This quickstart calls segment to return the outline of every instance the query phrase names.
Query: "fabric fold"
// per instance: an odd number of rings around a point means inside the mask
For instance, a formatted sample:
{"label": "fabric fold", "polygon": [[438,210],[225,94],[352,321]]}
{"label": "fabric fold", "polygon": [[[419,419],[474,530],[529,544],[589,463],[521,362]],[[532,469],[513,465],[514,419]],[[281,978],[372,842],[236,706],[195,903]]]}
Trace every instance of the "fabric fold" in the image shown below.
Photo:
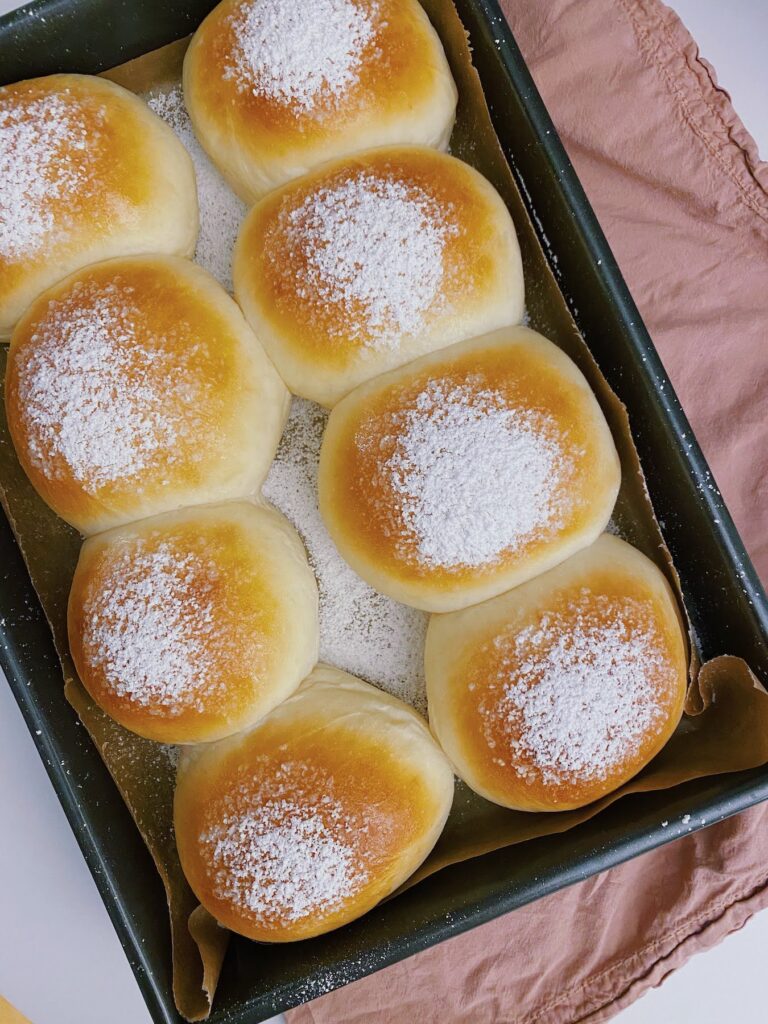
{"label": "fabric fold", "polygon": [[[764,336],[768,319],[768,169],[717,77],[676,14],[657,0],[553,0],[547,4],[502,0],[508,20],[609,241],[759,573],[768,578],[768,351]],[[712,946],[768,904],[768,807],[761,806],[658,849],[288,1013],[289,1024],[495,1024],[595,1024],[609,1019],[697,952]]]}

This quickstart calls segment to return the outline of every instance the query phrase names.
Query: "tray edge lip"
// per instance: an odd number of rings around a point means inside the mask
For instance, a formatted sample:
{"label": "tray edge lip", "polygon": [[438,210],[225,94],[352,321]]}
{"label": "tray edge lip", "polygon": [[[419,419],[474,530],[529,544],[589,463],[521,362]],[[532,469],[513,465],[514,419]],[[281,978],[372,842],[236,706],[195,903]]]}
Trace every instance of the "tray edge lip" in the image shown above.
{"label": "tray edge lip", "polygon": [[[17,654],[17,645],[4,619],[0,619],[0,669],[4,674],[43,766],[83,857],[153,1019],[162,1024],[174,1024],[182,1018],[169,1018],[163,996],[155,983],[152,961],[145,955],[141,939],[124,908],[124,901],[117,881],[94,833],[87,812],[82,810],[74,786],[67,773],[61,769],[62,755],[66,759],[67,750],[59,745],[55,734],[29,694],[25,681],[28,674],[24,671],[23,660]],[[50,628],[31,581],[27,577],[28,594],[45,628]],[[7,530],[12,542],[16,543],[13,531],[4,509],[0,508],[0,528]]]}

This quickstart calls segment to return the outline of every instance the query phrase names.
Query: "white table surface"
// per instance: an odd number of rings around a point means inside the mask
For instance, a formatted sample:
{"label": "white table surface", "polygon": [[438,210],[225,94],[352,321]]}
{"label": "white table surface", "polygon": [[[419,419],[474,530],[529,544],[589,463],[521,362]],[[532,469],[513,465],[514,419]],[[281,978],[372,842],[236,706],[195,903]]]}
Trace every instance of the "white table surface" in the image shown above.
{"label": "white table surface", "polygon": [[[148,1013],[100,899],[6,683],[0,677],[0,992],[36,1024],[150,1024]],[[765,1005],[764,965],[768,939],[768,913],[757,917],[713,950],[700,955],[617,1017],[619,1024],[722,1024],[738,1019],[739,1024],[765,1024],[768,1014]],[[768,63],[764,55],[768,33],[768,0],[672,0],[672,4],[691,30],[703,53],[715,66],[720,84],[728,89],[737,109],[764,156],[768,156]],[[0,14],[19,5],[13,0],[0,0]]]}

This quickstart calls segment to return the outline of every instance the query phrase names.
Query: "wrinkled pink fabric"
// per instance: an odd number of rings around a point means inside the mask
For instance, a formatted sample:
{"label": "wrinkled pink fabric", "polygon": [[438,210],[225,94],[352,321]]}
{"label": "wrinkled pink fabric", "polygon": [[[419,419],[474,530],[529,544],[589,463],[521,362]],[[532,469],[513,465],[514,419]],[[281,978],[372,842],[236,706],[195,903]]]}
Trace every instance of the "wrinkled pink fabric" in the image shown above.
{"label": "wrinkled pink fabric", "polygon": [[505,7],[512,28],[637,303],[759,573],[768,579],[768,164],[759,161],[755,144],[734,112],[727,94],[717,86],[714,72],[676,15],[657,0],[550,0],[546,3],[507,0]]}
{"label": "wrinkled pink fabric", "polygon": [[289,1024],[572,1024],[607,1020],[695,953],[714,944],[768,904],[767,842],[768,806],[763,806],[659,849],[478,928],[288,1013]]}
{"label": "wrinkled pink fabric", "polygon": [[[768,579],[768,168],[708,65],[676,15],[657,0],[503,0],[509,22],[616,256],[756,566]],[[695,953],[718,942],[768,903],[768,806],[763,806],[678,841],[425,952],[289,1013],[290,1024],[569,1024],[607,1020]]]}

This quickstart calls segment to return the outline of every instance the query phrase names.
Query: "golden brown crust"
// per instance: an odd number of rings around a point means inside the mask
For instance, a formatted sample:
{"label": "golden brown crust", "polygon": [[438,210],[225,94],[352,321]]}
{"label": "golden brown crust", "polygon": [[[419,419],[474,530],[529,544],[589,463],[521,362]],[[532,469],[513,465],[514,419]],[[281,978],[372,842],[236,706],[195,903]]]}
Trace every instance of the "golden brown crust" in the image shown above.
{"label": "golden brown crust", "polygon": [[652,562],[618,538],[605,534],[593,545],[549,572],[491,601],[457,613],[433,616],[428,630],[425,658],[431,726],[461,776],[478,793],[499,804],[524,811],[555,811],[581,807],[615,790],[640,771],[665,744],[681,719],[687,679],[687,648],[675,599],[665,578]]}
{"label": "golden brown crust", "polygon": [[[329,164],[270,194],[253,208],[241,230],[234,258],[235,293],[246,315],[292,392],[330,406],[359,383],[428,352],[518,321],[523,313],[523,278],[518,244],[509,212],[491,185],[468,164],[425,147],[400,146],[375,149]],[[390,279],[390,269],[374,238],[368,240],[372,248],[362,253],[375,294],[364,301],[354,293],[354,279],[341,283],[328,275],[345,269],[317,270],[316,261],[329,248],[316,238],[318,210],[338,201],[348,219],[337,227],[336,238],[343,239],[349,231],[366,234],[358,221],[361,195],[376,195],[383,222],[390,214],[393,193],[425,218],[419,230],[433,234],[437,267],[415,265],[413,274],[436,271],[435,289],[425,295],[424,308],[415,308],[402,326],[397,321],[400,281]],[[406,280],[413,293],[421,282]],[[346,245],[339,241],[341,257]]]}
{"label": "golden brown crust", "polygon": [[[272,94],[236,67],[243,14],[253,5],[250,0],[224,0],[208,15],[195,34],[184,61],[184,99],[201,142],[240,196],[254,202],[273,188],[329,159],[377,145],[406,142],[445,147],[455,118],[456,92],[440,42],[417,0],[349,0],[353,10],[369,27],[346,86],[339,93],[326,90],[303,96]],[[289,51],[297,33],[290,33],[282,43]]]}
{"label": "golden brown crust", "polygon": [[209,275],[190,262],[172,257],[132,257],[91,265],[49,290],[32,305],[13,333],[6,382],[6,400],[10,430],[21,464],[41,497],[62,517],[86,534],[183,505],[247,495],[256,489],[268,470],[284,421],[289,396],[234,303]]}
{"label": "golden brown crust", "polygon": [[[433,611],[449,611],[489,598],[553,566],[593,540],[607,524],[621,480],[619,462],[607,424],[588,385],[573,363],[556,346],[526,328],[513,327],[439,351],[358,387],[332,410],[321,451],[319,483],[320,506],[326,525],[345,559],[375,588],[402,602]],[[554,472],[538,483],[546,489],[546,504],[557,511],[539,521],[531,516],[530,528],[483,560],[462,561],[462,545],[473,549],[488,524],[503,537],[507,506],[482,508],[470,482],[455,500],[456,473],[478,476],[478,486],[485,481],[485,499],[495,499],[488,460],[496,457],[492,448],[478,446],[459,467],[446,463],[444,487],[431,497],[441,505],[421,512],[403,480],[410,432],[432,433],[435,457],[456,439],[442,439],[441,424],[457,406],[460,433],[496,412],[545,424],[541,431],[553,453]],[[450,557],[437,558],[425,552],[419,529],[431,516],[459,501],[458,517],[445,516],[443,536]],[[519,512],[526,513],[525,477],[508,481],[519,500]],[[423,467],[428,487],[430,467]],[[488,446],[504,438],[491,437]]]}
{"label": "golden brown crust", "polygon": [[71,589],[68,613],[69,645],[79,676],[96,703],[126,728],[159,742],[186,743],[216,740],[252,724],[297,688],[317,657],[317,587],[296,532],[277,512],[241,501],[162,515],[91,538],[83,547]]}
{"label": "golden brown crust", "polygon": [[302,687],[251,732],[190,753],[180,764],[175,803],[175,833],[185,875],[202,904],[224,925],[257,941],[292,941],[321,934],[361,916],[405,880],[429,852],[442,829],[453,795],[453,773],[422,720],[402,703],[340,671],[319,665]]}
{"label": "golden brown crust", "polygon": [[29,302],[55,281],[85,264],[123,254],[153,252],[192,255],[198,230],[197,192],[191,159],[173,133],[139,98],[112,82],[91,76],[65,74],[33,79],[0,88],[0,128],[7,146],[0,189],[0,225],[5,220],[7,231],[0,230],[0,336],[8,333]]}

